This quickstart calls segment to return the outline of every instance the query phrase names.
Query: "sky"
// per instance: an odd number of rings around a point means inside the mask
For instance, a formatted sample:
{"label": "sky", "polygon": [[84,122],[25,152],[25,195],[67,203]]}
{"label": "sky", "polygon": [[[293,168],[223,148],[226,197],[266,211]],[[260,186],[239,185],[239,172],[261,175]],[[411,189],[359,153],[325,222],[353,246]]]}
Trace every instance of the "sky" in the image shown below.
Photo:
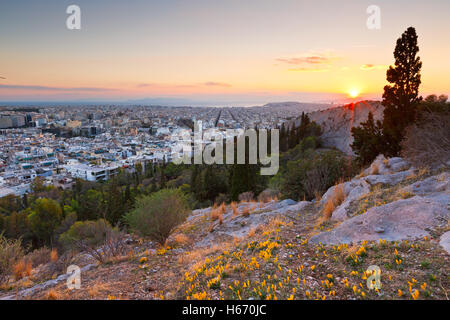
{"label": "sky", "polygon": [[[156,101],[169,104],[252,105],[278,101],[331,102],[348,98],[351,93],[359,98],[380,99],[386,82],[386,69],[394,62],[393,53],[396,40],[410,26],[414,26],[419,36],[420,56],[423,62],[421,94],[450,94],[450,20],[447,16],[450,11],[450,0],[419,1],[415,0],[316,0],[312,1],[294,0],[158,0],[69,0],[0,0],[0,101],[7,102],[29,101],[124,101],[137,102]],[[67,6],[77,4],[81,10],[81,30],[69,30],[66,26]],[[366,11],[370,5],[380,6],[381,26],[379,30],[368,29],[366,22],[370,15]]]}

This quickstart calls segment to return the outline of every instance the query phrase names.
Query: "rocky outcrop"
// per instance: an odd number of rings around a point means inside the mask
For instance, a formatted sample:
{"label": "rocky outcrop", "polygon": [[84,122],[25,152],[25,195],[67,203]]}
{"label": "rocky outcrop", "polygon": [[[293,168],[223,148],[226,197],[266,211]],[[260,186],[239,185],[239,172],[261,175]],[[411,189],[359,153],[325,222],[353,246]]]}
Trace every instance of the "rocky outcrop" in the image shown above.
{"label": "rocky outcrop", "polygon": [[383,116],[383,111],[384,109],[380,102],[374,101],[362,101],[357,103],[315,112],[309,113],[310,119],[321,125],[323,132],[321,138],[322,142],[325,147],[334,147],[348,154],[352,154],[352,150],[350,146],[353,142],[353,138],[351,134],[351,128],[357,126],[362,122],[367,120],[369,112],[372,112],[375,120],[381,120]]}
{"label": "rocky outcrop", "polygon": [[397,200],[387,204],[371,208],[365,214],[349,218],[353,214],[349,211],[351,202],[358,200],[369,193],[372,186],[380,184],[385,187],[395,186],[410,179],[417,179],[416,171],[408,162],[401,158],[393,158],[387,159],[380,155],[364,173],[369,175],[360,177],[330,188],[324,195],[321,201],[322,206],[330,200],[337,188],[342,188],[346,197],[345,201],[332,212],[332,221],[345,221],[332,231],[328,231],[312,237],[311,241],[318,243],[319,242],[326,244],[349,243],[365,240],[376,240],[380,239],[393,240],[413,239],[428,236],[431,229],[448,224],[450,205],[450,174],[446,171],[423,180],[414,182],[399,189],[399,194],[405,194],[413,198]]}
{"label": "rocky outcrop", "polygon": [[387,159],[383,155],[379,155],[373,162],[370,167],[363,171],[365,175],[373,175],[371,174],[384,175],[391,174],[395,172],[405,171],[411,168],[411,164],[407,161],[399,157],[395,157]]}
{"label": "rocky outcrop", "polygon": [[450,215],[450,211],[438,203],[432,202],[420,196],[417,196],[409,199],[399,200],[382,206],[369,209],[367,213],[349,219],[331,231],[321,233],[311,238],[311,242],[316,243],[330,244],[349,243],[356,243],[365,240],[369,241],[383,239],[390,241],[404,240],[406,239],[410,240],[429,236],[429,231],[434,228],[447,225]]}
{"label": "rocky outcrop", "polygon": [[401,192],[408,192],[413,194],[420,195],[432,201],[440,203],[448,209],[450,209],[450,173],[444,171],[443,173],[433,176],[421,181],[416,182],[412,184],[401,189]]}
{"label": "rocky outcrop", "polygon": [[[238,209],[241,213],[244,208],[254,208],[254,212],[247,216],[239,215],[233,216],[232,210],[228,210],[223,216],[223,220],[222,224],[216,223],[213,231],[196,244],[196,247],[200,247],[209,246],[217,242],[217,239],[222,238],[226,238],[230,239],[237,238],[241,238],[247,235],[252,230],[264,225],[272,218],[278,215],[283,215],[291,213],[298,213],[308,205],[311,203],[307,201],[297,202],[290,199],[279,201],[280,202],[272,201],[266,204],[262,204],[258,205],[253,203],[242,203],[238,205]],[[204,214],[208,214],[209,207],[208,210],[202,212]]]}
{"label": "rocky outcrop", "polygon": [[448,231],[441,236],[440,241],[439,243],[442,248],[449,254],[450,254],[450,231]]}
{"label": "rocky outcrop", "polygon": [[415,169],[411,167],[410,163],[400,158],[396,158],[386,159],[384,156],[380,155],[374,161],[370,167],[363,172],[364,177],[355,178],[350,181],[339,184],[328,189],[322,198],[321,205],[325,205],[334,195],[336,188],[342,188],[344,192],[345,198],[344,202],[335,209],[332,215],[332,220],[339,221],[345,221],[348,217],[348,212],[351,202],[356,201],[371,191],[371,187],[380,184],[388,186],[393,186],[405,180],[415,173]]}
{"label": "rocky outcrop", "polygon": [[332,215],[332,220],[343,221],[348,218],[347,211],[349,207],[351,202],[358,199],[364,195],[370,192],[370,185],[363,179],[357,179],[347,182],[345,182],[336,186],[331,187],[322,197],[321,204],[324,205],[332,198],[335,192],[336,188],[342,187],[345,195],[345,201],[335,209]]}

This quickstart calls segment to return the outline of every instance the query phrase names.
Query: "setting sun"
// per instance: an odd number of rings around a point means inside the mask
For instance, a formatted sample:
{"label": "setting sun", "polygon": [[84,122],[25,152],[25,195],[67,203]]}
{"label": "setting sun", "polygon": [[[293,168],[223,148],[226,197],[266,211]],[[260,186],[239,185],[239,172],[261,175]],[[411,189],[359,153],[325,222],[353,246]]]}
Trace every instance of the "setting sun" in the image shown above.
{"label": "setting sun", "polygon": [[360,93],[359,90],[355,89],[351,89],[348,93],[351,98],[355,98],[359,96]]}

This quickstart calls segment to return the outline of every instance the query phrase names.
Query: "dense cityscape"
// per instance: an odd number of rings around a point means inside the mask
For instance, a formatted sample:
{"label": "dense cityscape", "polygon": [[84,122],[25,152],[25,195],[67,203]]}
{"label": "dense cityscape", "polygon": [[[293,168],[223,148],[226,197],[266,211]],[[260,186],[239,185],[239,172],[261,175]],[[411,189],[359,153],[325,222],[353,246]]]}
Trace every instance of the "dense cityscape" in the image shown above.
{"label": "dense cityscape", "polygon": [[297,118],[302,112],[315,110],[328,105],[322,105],[291,103],[269,104],[262,107],[236,108],[172,107],[121,106],[51,107],[28,108],[6,107],[0,113],[0,198],[11,194],[22,196],[29,191],[31,182],[37,177],[42,177],[47,185],[53,185],[65,189],[71,187],[75,177],[90,181],[104,181],[117,174],[119,168],[133,170],[135,164],[170,162],[174,158],[173,147],[177,141],[175,137],[181,130],[192,129],[193,122],[201,120],[204,129],[216,128],[220,133],[227,129],[268,128],[278,127],[285,121]]}

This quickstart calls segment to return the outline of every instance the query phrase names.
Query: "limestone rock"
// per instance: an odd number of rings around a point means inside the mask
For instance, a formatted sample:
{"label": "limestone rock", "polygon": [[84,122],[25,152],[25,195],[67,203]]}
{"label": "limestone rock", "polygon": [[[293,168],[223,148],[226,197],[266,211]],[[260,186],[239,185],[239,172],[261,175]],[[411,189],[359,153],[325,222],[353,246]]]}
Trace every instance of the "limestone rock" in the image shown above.
{"label": "limestone rock", "polygon": [[427,229],[439,226],[446,225],[450,216],[450,211],[439,203],[433,202],[422,197],[417,196],[412,198],[397,201],[381,206],[372,208],[365,214],[354,217],[347,220],[333,230],[321,233],[311,238],[311,242],[327,244],[354,243],[364,240],[369,241],[383,239],[390,241],[409,239],[417,239],[425,236],[429,236]]}
{"label": "limestone rock", "polygon": [[448,231],[441,236],[440,240],[440,244],[449,255],[450,253],[450,231]]}

